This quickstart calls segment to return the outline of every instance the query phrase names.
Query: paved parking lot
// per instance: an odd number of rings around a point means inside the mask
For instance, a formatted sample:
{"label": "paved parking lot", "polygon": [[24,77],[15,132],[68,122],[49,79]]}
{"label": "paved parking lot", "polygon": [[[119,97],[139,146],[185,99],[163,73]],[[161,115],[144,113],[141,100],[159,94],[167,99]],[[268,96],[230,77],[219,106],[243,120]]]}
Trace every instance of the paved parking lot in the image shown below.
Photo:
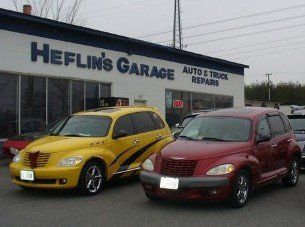
{"label": "paved parking lot", "polygon": [[277,183],[256,191],[245,208],[236,210],[228,207],[223,204],[195,203],[150,202],[146,198],[142,191],[141,186],[136,179],[109,184],[102,194],[94,197],[83,197],[71,191],[62,192],[46,191],[24,191],[11,183],[8,175],[7,162],[2,160],[0,163],[0,226],[14,226],[18,225],[27,226],[44,226],[48,225],[57,226],[165,226],[305,226],[305,175],[301,176],[300,183],[297,187],[288,189]]}

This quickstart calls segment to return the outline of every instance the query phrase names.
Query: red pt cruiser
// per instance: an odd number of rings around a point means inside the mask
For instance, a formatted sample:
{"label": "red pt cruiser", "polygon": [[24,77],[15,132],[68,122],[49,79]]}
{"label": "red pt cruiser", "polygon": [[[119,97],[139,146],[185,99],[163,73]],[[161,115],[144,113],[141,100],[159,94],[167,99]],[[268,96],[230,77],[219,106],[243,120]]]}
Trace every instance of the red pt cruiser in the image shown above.
{"label": "red pt cruiser", "polygon": [[245,205],[252,190],[277,180],[281,179],[284,185],[291,187],[297,185],[298,181],[301,157],[301,150],[295,139],[289,122],[286,116],[277,110],[264,108],[246,108],[242,109],[232,109],[215,111],[198,116],[186,126],[177,139],[163,148],[160,154],[149,157],[143,164],[140,179],[148,199],[160,199],[193,200],[218,201],[227,200],[232,207],[241,207]]}

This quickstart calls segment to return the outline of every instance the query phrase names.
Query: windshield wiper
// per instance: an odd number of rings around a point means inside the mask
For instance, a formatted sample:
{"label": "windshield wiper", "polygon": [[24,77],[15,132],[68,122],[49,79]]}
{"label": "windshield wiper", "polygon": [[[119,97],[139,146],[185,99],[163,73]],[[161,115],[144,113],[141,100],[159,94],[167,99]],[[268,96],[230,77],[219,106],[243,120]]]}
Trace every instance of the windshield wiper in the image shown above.
{"label": "windshield wiper", "polygon": [[195,139],[191,137],[185,136],[181,135],[183,136],[179,136],[178,138],[183,138],[189,140],[193,140],[194,142]]}
{"label": "windshield wiper", "polygon": [[228,141],[219,138],[213,137],[205,137],[201,139],[204,140],[217,141],[222,142],[226,142]]}

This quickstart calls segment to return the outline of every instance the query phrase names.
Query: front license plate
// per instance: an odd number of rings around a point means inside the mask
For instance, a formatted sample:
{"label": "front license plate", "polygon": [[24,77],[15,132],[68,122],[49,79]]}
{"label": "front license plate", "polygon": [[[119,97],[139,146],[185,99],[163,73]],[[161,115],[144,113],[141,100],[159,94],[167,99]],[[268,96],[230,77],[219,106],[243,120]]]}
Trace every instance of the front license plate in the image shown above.
{"label": "front license plate", "polygon": [[34,181],[34,171],[29,171],[21,170],[20,173],[20,178],[21,180],[30,181]]}
{"label": "front license plate", "polygon": [[160,184],[160,188],[164,189],[177,190],[179,186],[179,179],[177,178],[173,178],[161,177]]}

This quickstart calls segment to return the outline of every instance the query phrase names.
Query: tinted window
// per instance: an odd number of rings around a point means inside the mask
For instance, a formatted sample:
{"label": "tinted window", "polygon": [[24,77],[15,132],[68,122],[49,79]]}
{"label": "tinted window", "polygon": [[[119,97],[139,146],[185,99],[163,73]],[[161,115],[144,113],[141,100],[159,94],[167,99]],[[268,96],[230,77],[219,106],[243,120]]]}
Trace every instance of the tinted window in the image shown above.
{"label": "tinted window", "polygon": [[133,125],[131,120],[130,115],[126,115],[119,118],[116,122],[114,128],[113,135],[117,135],[119,131],[124,130],[129,134],[127,135],[132,135],[134,134],[134,130]]}
{"label": "tinted window", "polygon": [[53,134],[63,136],[84,137],[103,137],[107,135],[111,122],[111,118],[107,117],[99,116],[73,116],[68,119],[60,126],[55,130]]}
{"label": "tinted window", "polygon": [[155,126],[153,121],[148,112],[140,112],[142,113],[137,113],[131,114],[132,120],[134,124],[135,128],[135,130],[137,134],[155,130]]}
{"label": "tinted window", "polygon": [[162,119],[155,113],[150,113],[155,123],[156,127],[156,129],[162,129],[166,126],[165,125]]}
{"label": "tinted window", "polygon": [[251,127],[251,121],[245,118],[225,117],[197,117],[188,124],[183,130],[180,135],[180,137],[191,140],[208,141],[231,142],[243,142],[248,141],[250,137]]}
{"label": "tinted window", "polygon": [[286,132],[291,132],[291,127],[287,117],[285,115],[281,114],[280,115],[280,116],[284,124]]}
{"label": "tinted window", "polygon": [[275,115],[277,116],[273,116],[269,117],[270,126],[273,134],[275,137],[278,136],[285,134],[285,128],[283,123],[279,115]]}
{"label": "tinted window", "polygon": [[258,126],[258,135],[270,135],[271,137],[271,133],[269,125],[266,118],[262,120],[261,120]]}

